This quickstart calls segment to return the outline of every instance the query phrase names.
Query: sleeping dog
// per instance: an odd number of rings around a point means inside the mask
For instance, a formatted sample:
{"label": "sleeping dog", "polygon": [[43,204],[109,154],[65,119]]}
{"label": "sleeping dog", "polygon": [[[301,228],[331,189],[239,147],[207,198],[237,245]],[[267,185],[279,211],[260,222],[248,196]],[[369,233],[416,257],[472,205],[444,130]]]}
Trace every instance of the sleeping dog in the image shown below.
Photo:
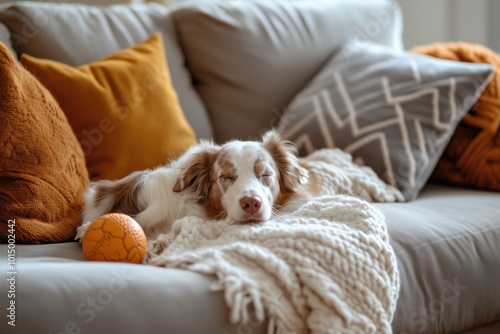
{"label": "sleeping dog", "polygon": [[230,219],[237,223],[250,223],[266,221],[282,210],[291,209],[317,194],[317,187],[308,170],[299,164],[295,145],[282,139],[277,132],[271,130],[264,134],[260,141],[246,141],[234,140],[220,146],[208,141],[203,141],[192,147],[181,157],[167,166],[155,169],[135,172],[125,178],[114,181],[105,180],[93,182],[85,195],[85,205],[82,213],[83,223],[77,230],[76,240],[80,240],[91,222],[103,214],[114,212],[122,213],[132,216],[142,227],[149,238],[154,238],[159,234],[168,231],[174,221],[185,216],[197,216],[204,219]]}

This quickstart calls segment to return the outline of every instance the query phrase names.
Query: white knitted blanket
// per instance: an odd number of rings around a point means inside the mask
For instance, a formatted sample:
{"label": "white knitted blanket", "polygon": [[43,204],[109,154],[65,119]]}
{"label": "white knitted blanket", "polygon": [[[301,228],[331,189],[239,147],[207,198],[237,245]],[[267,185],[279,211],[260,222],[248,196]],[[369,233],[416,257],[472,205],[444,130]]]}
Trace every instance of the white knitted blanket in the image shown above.
{"label": "white knitted blanket", "polygon": [[394,187],[389,185],[382,181],[370,167],[360,166],[354,163],[350,154],[338,149],[322,149],[316,151],[304,158],[300,159],[301,164],[306,166],[309,171],[317,178],[321,187],[321,193],[325,195],[346,194],[353,195],[368,200],[372,200],[378,202],[386,202],[405,201],[402,193]]}
{"label": "white knitted blanket", "polygon": [[[346,195],[324,195],[300,206],[296,211],[278,216],[267,222],[256,224],[234,224],[227,220],[215,221],[206,221],[193,217],[186,217],[175,222],[169,232],[150,242],[147,263],[154,265],[184,269],[215,275],[217,279],[214,289],[223,290],[226,302],[231,311],[230,318],[233,323],[254,324],[267,318],[269,333],[389,333],[399,289],[399,280],[395,256],[389,244],[384,217],[376,207],[360,198]],[[376,197],[392,201],[398,199],[398,193],[379,180],[374,173],[358,167],[349,166],[351,174],[341,178],[342,169],[333,168],[334,174],[327,179],[350,181],[352,186],[351,191],[343,185],[336,185],[345,193],[356,193],[365,197]],[[362,189],[356,178],[363,179],[368,189]],[[328,175],[328,168],[319,164],[319,168]],[[315,158],[328,156],[329,152],[323,152]]]}

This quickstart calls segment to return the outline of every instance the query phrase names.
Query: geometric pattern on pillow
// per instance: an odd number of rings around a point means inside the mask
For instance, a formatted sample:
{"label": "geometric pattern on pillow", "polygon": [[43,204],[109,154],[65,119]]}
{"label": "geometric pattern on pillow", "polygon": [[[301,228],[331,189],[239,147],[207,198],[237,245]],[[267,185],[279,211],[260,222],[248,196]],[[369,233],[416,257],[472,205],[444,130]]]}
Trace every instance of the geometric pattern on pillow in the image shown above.
{"label": "geometric pattern on pillow", "polygon": [[338,147],[352,154],[357,163],[369,166],[386,182],[397,187],[403,194],[406,200],[414,200],[428,179],[460,120],[477,99],[492,75],[492,66],[484,64],[469,64],[446,61],[424,56],[395,51],[375,44],[349,42],[338,48],[329,61],[305,89],[296,96],[281,119],[278,129],[296,144],[301,155],[306,155],[317,149],[328,147]]}

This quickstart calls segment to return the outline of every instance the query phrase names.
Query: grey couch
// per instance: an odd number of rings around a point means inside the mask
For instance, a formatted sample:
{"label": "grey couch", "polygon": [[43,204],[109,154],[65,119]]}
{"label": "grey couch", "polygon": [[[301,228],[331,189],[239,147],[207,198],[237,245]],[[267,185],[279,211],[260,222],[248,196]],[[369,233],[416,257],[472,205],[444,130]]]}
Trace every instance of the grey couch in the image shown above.
{"label": "grey couch", "polygon": [[[336,0],[320,2],[299,1],[261,4],[258,11],[250,2],[186,3],[169,9],[158,5],[115,6],[103,8],[60,4],[20,3],[0,9],[0,38],[19,54],[24,52],[78,66],[143,40],[156,31],[162,31],[173,81],[186,116],[199,138],[212,138],[221,142],[233,137],[250,138],[275,125],[284,107],[311,78],[341,41],[350,38],[368,39],[401,50],[401,15],[395,3],[382,0],[348,1]],[[8,245],[0,244],[0,272],[14,280],[0,279],[2,317],[0,333],[263,333],[266,324],[251,323],[246,325],[231,324],[222,294],[210,290],[211,277],[187,271],[117,263],[85,262],[78,242],[32,245],[15,245],[15,269],[7,267]],[[394,333],[499,333],[500,326],[500,194],[429,183],[414,202],[378,205],[386,216],[392,245],[396,254],[400,273],[401,289],[392,328]],[[15,300],[15,327],[8,326],[9,300]],[[223,35],[229,30],[241,31],[236,40]],[[220,39],[208,39],[215,34],[220,34]],[[14,288],[15,298],[7,296]],[[235,104],[241,107],[237,110],[231,109]]]}

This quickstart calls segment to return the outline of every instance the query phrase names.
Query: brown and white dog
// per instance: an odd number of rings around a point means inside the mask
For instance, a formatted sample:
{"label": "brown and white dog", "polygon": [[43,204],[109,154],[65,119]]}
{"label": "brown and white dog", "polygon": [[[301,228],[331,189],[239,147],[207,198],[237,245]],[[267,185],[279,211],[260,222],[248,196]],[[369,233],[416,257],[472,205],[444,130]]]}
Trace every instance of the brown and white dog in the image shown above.
{"label": "brown and white dog", "polygon": [[308,198],[309,173],[306,169],[300,166],[296,154],[296,150],[292,143],[282,140],[275,131],[269,131],[263,136],[261,141],[231,141],[220,147],[206,146],[202,145],[198,153],[187,158],[181,168],[180,174],[173,188],[174,192],[181,192],[185,190],[193,191],[208,218],[213,219],[222,219],[229,218],[234,221],[243,223],[264,221],[268,220],[283,207],[304,199]]}
{"label": "brown and white dog", "polygon": [[166,232],[174,221],[185,216],[196,216],[206,219],[224,219],[228,218],[237,223],[249,223],[269,220],[273,215],[284,209],[288,211],[313,196],[317,187],[312,181],[307,170],[299,164],[294,145],[282,139],[277,132],[271,130],[264,134],[261,141],[231,141],[221,146],[205,141],[190,148],[183,156],[166,167],[136,172],[118,181],[98,181],[93,183],[85,196],[85,205],[82,214],[84,224],[78,228],[76,240],[81,239],[91,221],[104,214],[112,212],[118,212],[130,215],[141,225],[149,238],[154,238],[160,233]]}
{"label": "brown and white dog", "polygon": [[136,171],[121,179],[112,181],[104,180],[92,182],[84,196],[85,205],[82,211],[82,219],[83,223],[77,230],[75,240],[81,240],[91,222],[102,215],[109,213],[124,213],[134,218],[141,226],[149,239],[155,238],[158,234],[167,232],[173,222],[181,217],[192,216],[205,217],[203,207],[198,204],[198,200],[191,191],[179,192],[174,192],[173,189],[180,175],[180,166],[185,165],[185,159],[199,154],[203,150],[216,146],[208,142],[204,142],[193,146],[181,157],[169,165],[151,170]]}

